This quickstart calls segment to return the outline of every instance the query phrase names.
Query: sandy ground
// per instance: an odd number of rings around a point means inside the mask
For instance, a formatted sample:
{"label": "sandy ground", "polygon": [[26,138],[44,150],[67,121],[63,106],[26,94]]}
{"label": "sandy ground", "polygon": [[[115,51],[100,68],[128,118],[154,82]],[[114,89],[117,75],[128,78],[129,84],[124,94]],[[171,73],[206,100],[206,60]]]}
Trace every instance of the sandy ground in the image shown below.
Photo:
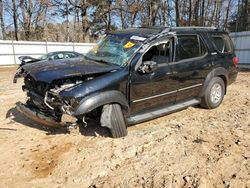
{"label": "sandy ground", "polygon": [[212,110],[207,110],[196,107],[191,107],[187,109],[155,120],[129,127],[129,133],[127,137],[120,139],[113,139],[109,137],[109,132],[105,129],[101,129],[97,126],[82,128],[80,135],[71,135],[59,130],[46,129],[18,113],[14,106],[17,101],[25,101],[25,95],[21,89],[21,80],[16,84],[12,84],[12,79],[15,69],[11,68],[5,69],[1,67],[0,72],[0,148],[0,187],[120,187],[230,187],[241,188],[250,187],[250,72],[241,72],[236,83],[230,86],[223,103],[219,108]]}

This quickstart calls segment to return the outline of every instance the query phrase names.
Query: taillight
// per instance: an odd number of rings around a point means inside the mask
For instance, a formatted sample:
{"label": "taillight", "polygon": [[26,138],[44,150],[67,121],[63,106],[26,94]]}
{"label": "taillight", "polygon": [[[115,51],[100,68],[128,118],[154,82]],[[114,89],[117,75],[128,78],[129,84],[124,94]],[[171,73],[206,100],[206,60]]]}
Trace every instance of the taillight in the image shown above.
{"label": "taillight", "polygon": [[233,57],[232,61],[235,66],[239,63],[239,59],[235,56],[236,57]]}

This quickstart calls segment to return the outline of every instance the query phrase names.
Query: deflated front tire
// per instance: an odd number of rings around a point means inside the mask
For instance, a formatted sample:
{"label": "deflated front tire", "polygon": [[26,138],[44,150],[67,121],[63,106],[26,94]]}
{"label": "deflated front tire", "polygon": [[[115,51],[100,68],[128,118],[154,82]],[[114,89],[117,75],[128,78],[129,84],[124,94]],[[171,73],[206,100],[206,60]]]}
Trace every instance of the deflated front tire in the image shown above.
{"label": "deflated front tire", "polygon": [[109,128],[111,133],[112,137],[115,138],[125,137],[127,134],[127,127],[125,119],[120,105],[118,104],[107,104],[109,105],[104,105],[102,112],[101,119],[101,126]]}

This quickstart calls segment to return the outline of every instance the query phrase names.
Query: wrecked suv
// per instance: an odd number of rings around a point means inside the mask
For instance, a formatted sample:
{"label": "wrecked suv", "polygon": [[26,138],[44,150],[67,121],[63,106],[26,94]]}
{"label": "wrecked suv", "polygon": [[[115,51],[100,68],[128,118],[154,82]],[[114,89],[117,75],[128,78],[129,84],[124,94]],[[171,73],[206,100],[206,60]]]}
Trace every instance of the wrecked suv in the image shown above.
{"label": "wrecked suv", "polygon": [[227,90],[227,86],[236,80],[238,59],[235,55],[231,41],[226,31],[214,28],[195,27],[173,28],[151,27],[149,28],[135,28],[107,33],[105,37],[89,52],[83,58],[34,63],[21,67],[15,75],[14,82],[20,77],[24,78],[23,90],[27,93],[28,98],[26,104],[17,103],[17,109],[25,115],[34,120],[49,126],[61,126],[71,130],[77,128],[82,121],[86,125],[89,119],[99,120],[101,126],[109,128],[113,137],[122,137],[127,135],[127,126],[165,115],[198,104],[209,109],[215,108],[220,105]]}

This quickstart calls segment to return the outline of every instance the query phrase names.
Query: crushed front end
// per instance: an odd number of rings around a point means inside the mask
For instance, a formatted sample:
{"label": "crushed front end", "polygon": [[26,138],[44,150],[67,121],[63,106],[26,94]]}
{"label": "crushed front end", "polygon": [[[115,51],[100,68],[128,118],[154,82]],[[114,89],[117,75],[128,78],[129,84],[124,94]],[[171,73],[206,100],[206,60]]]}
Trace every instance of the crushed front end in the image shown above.
{"label": "crushed front end", "polygon": [[36,81],[31,75],[23,73],[24,80],[24,84],[22,88],[27,94],[27,100],[25,104],[18,102],[17,104],[17,108],[19,111],[33,120],[48,126],[58,127],[59,126],[72,126],[76,124],[77,118],[72,115],[74,110],[70,103],[70,101],[64,100],[59,96],[60,91],[74,86],[83,82],[75,79],[76,78],[72,79],[60,80],[51,84],[44,82],[40,81]]}
{"label": "crushed front end", "polygon": [[89,94],[94,92],[103,86],[100,84],[96,84],[95,79],[109,72],[116,70],[119,67],[84,59],[73,59],[71,60],[51,61],[39,62],[25,65],[19,68],[15,74],[13,82],[16,83],[18,78],[24,78],[24,84],[22,88],[27,94],[27,100],[25,104],[17,103],[17,108],[21,113],[38,122],[48,126],[54,126],[72,127],[77,126],[78,119],[84,123],[85,114],[75,114],[80,104],[81,100]]}

